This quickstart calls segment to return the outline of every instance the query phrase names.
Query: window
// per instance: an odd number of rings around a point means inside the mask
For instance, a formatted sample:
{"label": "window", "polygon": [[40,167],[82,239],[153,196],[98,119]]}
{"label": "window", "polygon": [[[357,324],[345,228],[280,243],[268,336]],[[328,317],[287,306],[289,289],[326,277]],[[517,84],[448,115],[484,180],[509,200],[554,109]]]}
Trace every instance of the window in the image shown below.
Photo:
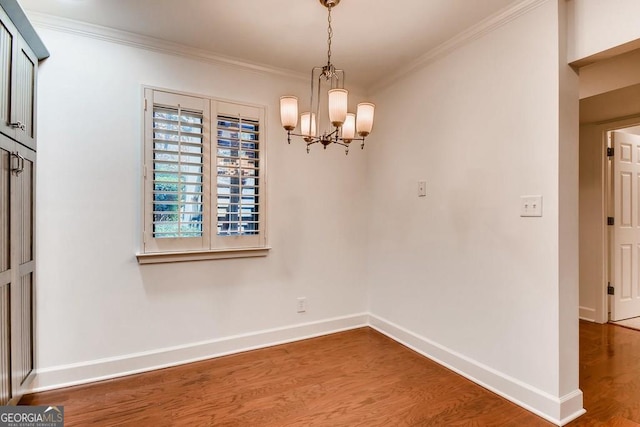
{"label": "window", "polygon": [[259,233],[259,180],[258,176],[259,168],[259,122],[255,120],[219,115],[217,119],[217,182],[218,222],[217,231],[218,235],[253,235]]}
{"label": "window", "polygon": [[174,93],[145,87],[144,154],[144,209],[143,252],[137,256],[140,263],[147,263],[266,255],[265,204],[264,108],[221,101],[211,98]]}

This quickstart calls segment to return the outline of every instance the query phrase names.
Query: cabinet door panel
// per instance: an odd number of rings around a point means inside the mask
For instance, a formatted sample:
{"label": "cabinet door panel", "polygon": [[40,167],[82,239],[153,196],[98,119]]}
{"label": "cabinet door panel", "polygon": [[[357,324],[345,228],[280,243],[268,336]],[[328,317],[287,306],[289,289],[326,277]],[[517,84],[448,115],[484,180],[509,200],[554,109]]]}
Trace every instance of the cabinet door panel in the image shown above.
{"label": "cabinet door panel", "polygon": [[11,355],[10,338],[10,284],[0,284],[0,405],[6,405],[13,395],[12,390],[12,380],[10,359]]}
{"label": "cabinet door panel", "polygon": [[15,27],[0,7],[0,133],[4,134],[35,150],[35,136],[36,128],[35,117],[36,77],[38,62],[37,58],[27,44],[19,35]]}
{"label": "cabinet door panel", "polygon": [[0,7],[0,132],[12,138],[15,138],[15,129],[11,127],[12,119],[12,113],[14,106],[14,88],[15,84],[14,80],[15,66],[13,59],[17,43],[16,36],[16,29],[10,22]]}
{"label": "cabinet door panel", "polygon": [[11,355],[10,338],[10,314],[11,310],[10,299],[10,289],[13,272],[11,268],[10,226],[11,204],[10,190],[11,170],[11,150],[16,144],[0,134],[0,406],[8,403],[12,396],[12,380],[10,360]]}
{"label": "cabinet door panel", "polygon": [[34,200],[35,170],[34,165],[35,153],[31,151],[18,146],[18,152],[24,159],[20,165],[21,171],[18,175],[14,177],[14,199],[13,203],[17,210],[14,216],[15,227],[18,233],[17,238],[19,253],[15,255],[19,257],[18,262],[20,266],[34,260],[34,252],[33,248],[34,234]]}
{"label": "cabinet door panel", "polygon": [[14,122],[20,123],[22,125],[15,129],[15,138],[22,144],[35,150],[36,149],[35,136],[35,106],[36,84],[37,60],[24,41],[20,39],[18,42],[18,50],[16,58],[15,77],[16,82],[14,95],[16,99],[14,103],[15,107],[13,118]]}
{"label": "cabinet door panel", "polygon": [[13,242],[17,243],[13,250],[13,261],[14,277],[11,284],[11,355],[12,385],[14,397],[20,395],[23,387],[33,371],[34,366],[33,352],[34,284],[35,266],[33,242],[34,230],[34,214],[35,152],[16,144],[17,153],[21,156],[20,165],[21,172],[12,177],[13,191],[12,207],[13,211],[12,222]]}
{"label": "cabinet door panel", "polygon": [[11,284],[10,297],[11,295],[11,363],[13,396],[22,395],[25,382],[33,371],[33,276],[32,265],[25,265],[26,268],[21,269],[20,279]]}
{"label": "cabinet door panel", "polygon": [[0,273],[4,272],[10,269],[11,265],[10,240],[10,188],[12,158],[10,153],[11,151],[11,146],[16,145],[0,135]]}

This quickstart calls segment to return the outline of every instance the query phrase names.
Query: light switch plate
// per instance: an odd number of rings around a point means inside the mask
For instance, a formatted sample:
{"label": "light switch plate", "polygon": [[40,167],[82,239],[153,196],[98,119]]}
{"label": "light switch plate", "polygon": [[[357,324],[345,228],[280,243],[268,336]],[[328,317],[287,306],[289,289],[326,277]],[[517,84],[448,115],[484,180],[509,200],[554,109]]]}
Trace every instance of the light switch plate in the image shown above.
{"label": "light switch plate", "polygon": [[538,195],[532,195],[530,196],[521,196],[521,204],[520,217],[542,217],[542,196]]}
{"label": "light switch plate", "polygon": [[425,197],[427,193],[426,186],[426,181],[418,181],[418,196],[421,197]]}

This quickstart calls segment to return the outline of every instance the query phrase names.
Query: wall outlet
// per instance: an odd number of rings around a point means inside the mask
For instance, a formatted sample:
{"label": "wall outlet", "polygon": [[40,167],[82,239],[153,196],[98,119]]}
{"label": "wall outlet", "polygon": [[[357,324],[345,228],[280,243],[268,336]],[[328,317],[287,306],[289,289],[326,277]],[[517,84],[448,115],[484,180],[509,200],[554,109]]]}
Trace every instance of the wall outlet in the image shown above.
{"label": "wall outlet", "polygon": [[520,217],[542,217],[542,196],[536,195],[531,196],[521,196],[521,202]]}
{"label": "wall outlet", "polygon": [[298,297],[297,300],[297,311],[298,313],[302,313],[306,312],[307,308],[307,301],[306,297]]}

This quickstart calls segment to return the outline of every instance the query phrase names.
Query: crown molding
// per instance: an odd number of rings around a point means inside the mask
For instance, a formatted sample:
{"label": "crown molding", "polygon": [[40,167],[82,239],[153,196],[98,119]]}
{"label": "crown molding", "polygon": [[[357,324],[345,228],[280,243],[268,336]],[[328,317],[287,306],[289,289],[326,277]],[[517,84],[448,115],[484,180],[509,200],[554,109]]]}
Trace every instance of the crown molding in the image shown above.
{"label": "crown molding", "polygon": [[[34,26],[123,45],[229,67],[305,81],[308,81],[308,74],[249,61],[216,53],[209,51],[134,33],[41,13],[27,10],[27,15]],[[549,0],[523,0],[513,5],[508,7],[487,18],[427,52],[394,73],[374,83],[368,87],[359,87],[353,88],[363,92],[374,93],[389,86],[394,82],[428,65],[470,42],[479,38],[516,19],[543,4]]]}
{"label": "crown molding", "polygon": [[490,16],[422,55],[397,71],[373,84],[369,89],[369,93],[374,93],[389,86],[394,82],[412,73],[421,69],[465,45],[499,28],[547,2],[549,0],[523,0]]}
{"label": "crown molding", "polygon": [[27,10],[28,17],[35,27],[57,31],[108,42],[181,57],[218,65],[301,80],[308,80],[308,75],[286,69],[274,67],[237,58],[214,53],[209,51],[147,36],[97,25]]}

